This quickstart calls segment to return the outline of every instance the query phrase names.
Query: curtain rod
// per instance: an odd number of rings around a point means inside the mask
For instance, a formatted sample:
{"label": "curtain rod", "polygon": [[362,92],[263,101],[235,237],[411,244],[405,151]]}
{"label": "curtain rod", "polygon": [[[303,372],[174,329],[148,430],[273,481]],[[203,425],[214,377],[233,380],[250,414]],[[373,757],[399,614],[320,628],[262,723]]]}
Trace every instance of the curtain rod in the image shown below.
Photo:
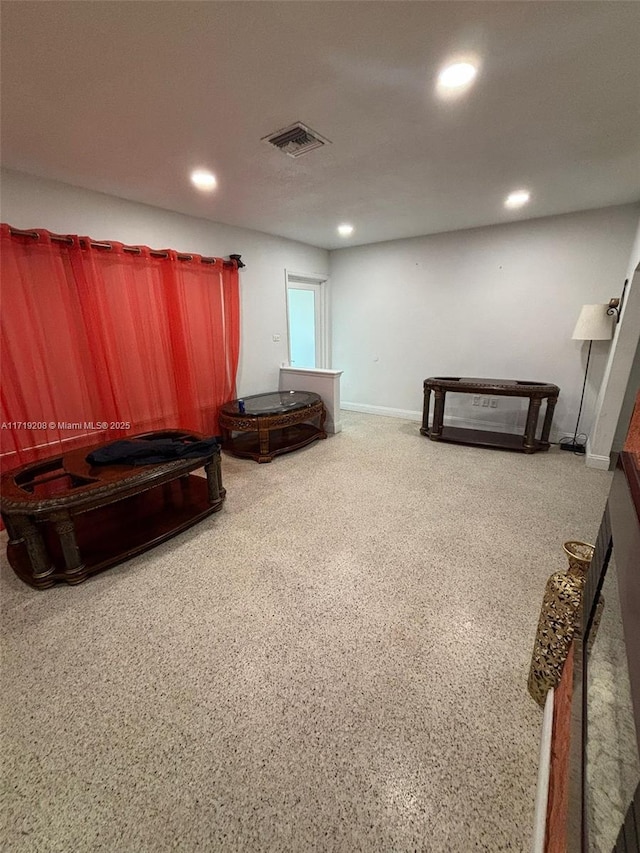
{"label": "curtain rod", "polygon": [[[105,250],[112,250],[113,246],[107,242],[100,242],[88,241],[83,238],[79,238],[80,245]],[[9,227],[10,236],[16,236],[29,237],[35,239],[39,239],[40,235],[38,231],[21,230]],[[64,243],[70,246],[73,242],[73,238],[68,235],[61,235],[49,233],[50,239],[54,242]],[[245,267],[241,260],[241,255],[237,254],[230,254],[230,261],[223,261],[224,266],[232,266],[237,265],[238,269]],[[135,246],[123,245],[122,250],[128,253],[140,255],[143,250],[139,247]],[[167,252],[156,250],[149,250],[150,256],[165,259],[169,257]],[[193,255],[177,253],[176,256],[178,260],[185,261],[189,261],[193,260]],[[213,257],[206,257],[200,256],[201,263],[211,264],[215,264],[217,259]]]}

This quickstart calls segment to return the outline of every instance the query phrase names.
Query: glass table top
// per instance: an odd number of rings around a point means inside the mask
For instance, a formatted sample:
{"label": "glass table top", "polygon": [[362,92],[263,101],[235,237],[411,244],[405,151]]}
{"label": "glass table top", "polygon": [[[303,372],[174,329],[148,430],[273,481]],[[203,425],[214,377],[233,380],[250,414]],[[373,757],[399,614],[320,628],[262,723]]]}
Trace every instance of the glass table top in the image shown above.
{"label": "glass table top", "polygon": [[[234,400],[224,405],[221,410],[228,414],[246,414],[252,416],[278,414],[310,407],[320,401],[320,396],[316,393],[300,391],[276,391],[267,393],[249,396],[238,400]],[[244,403],[244,412],[240,405]]]}

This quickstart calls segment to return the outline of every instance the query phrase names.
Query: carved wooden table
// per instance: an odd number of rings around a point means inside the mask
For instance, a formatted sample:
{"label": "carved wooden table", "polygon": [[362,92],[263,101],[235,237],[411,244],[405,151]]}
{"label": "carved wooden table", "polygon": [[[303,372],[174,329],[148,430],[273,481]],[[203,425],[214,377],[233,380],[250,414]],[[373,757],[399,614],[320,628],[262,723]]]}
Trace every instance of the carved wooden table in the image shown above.
{"label": "carved wooden table", "polygon": [[[444,441],[514,450],[529,453],[550,449],[549,436],[555,407],[560,390],[558,386],[547,383],[524,381],[450,377],[432,377],[424,381],[424,398],[422,426],[420,432],[434,441]],[[468,394],[529,398],[529,405],[524,435],[506,433],[477,429],[445,426],[443,422],[446,396],[447,391]],[[537,427],[541,404],[546,399],[546,409],[541,435],[536,439]],[[430,395],[433,390],[435,399],[432,425],[429,426]]]}
{"label": "carved wooden table", "polygon": [[327,435],[324,426],[326,411],[320,396],[312,392],[296,391],[278,391],[246,397],[242,400],[234,400],[222,406],[219,412],[219,422],[222,434],[224,449],[237,456],[251,458],[261,463],[271,462],[275,455],[291,451],[304,446],[318,439],[325,439]]}
{"label": "carved wooden table", "polygon": [[[37,588],[51,587],[57,580],[76,585],[91,574],[132,557],[175,535],[222,508],[225,492],[222,483],[219,448],[203,457],[178,459],[158,464],[90,466],[85,457],[92,451],[111,442],[77,449],[56,457],[28,464],[2,475],[0,482],[0,510],[9,535],[7,553],[10,564],[23,581]],[[170,438],[187,442],[204,438],[197,434],[178,431],[162,431],[127,437],[151,439]],[[190,473],[204,467],[207,479]]]}

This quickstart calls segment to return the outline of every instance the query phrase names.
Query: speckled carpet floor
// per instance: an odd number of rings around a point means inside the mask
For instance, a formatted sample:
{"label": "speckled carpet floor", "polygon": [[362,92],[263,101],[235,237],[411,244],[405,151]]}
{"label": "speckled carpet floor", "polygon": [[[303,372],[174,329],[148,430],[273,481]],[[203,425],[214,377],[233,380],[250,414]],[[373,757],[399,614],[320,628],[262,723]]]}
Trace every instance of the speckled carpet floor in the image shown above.
{"label": "speckled carpet floor", "polygon": [[530,845],[541,716],[526,690],[529,660],[546,577],[565,565],[561,547],[566,538],[595,538],[609,485],[608,473],[586,469],[582,459],[557,450],[532,456],[428,442],[408,421],[345,413],[343,433],[263,465],[223,455],[223,478],[229,494],[223,511],[153,551],[76,586],[37,591],[22,584],[7,565],[2,533],[3,742],[3,838],[10,853],[253,851],[526,851]]}

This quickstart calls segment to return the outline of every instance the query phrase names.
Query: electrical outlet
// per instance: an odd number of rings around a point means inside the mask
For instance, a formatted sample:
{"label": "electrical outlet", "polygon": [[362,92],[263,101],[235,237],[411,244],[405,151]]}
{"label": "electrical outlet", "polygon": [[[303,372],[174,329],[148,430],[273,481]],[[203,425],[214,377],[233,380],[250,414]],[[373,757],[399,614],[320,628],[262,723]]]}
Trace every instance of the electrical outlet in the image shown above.
{"label": "electrical outlet", "polygon": [[489,407],[489,402],[490,402],[488,397],[483,397],[482,400],[482,406],[485,407]]}
{"label": "electrical outlet", "polygon": [[280,342],[281,338],[282,337],[278,334],[274,334],[272,337],[273,342]]}
{"label": "electrical outlet", "polygon": [[475,406],[479,406],[480,404],[480,399],[481,399],[480,395],[475,395],[473,396],[472,405]]}
{"label": "electrical outlet", "polygon": [[490,407],[493,408],[497,408],[498,406],[498,402],[497,398],[491,398],[490,401]]}

